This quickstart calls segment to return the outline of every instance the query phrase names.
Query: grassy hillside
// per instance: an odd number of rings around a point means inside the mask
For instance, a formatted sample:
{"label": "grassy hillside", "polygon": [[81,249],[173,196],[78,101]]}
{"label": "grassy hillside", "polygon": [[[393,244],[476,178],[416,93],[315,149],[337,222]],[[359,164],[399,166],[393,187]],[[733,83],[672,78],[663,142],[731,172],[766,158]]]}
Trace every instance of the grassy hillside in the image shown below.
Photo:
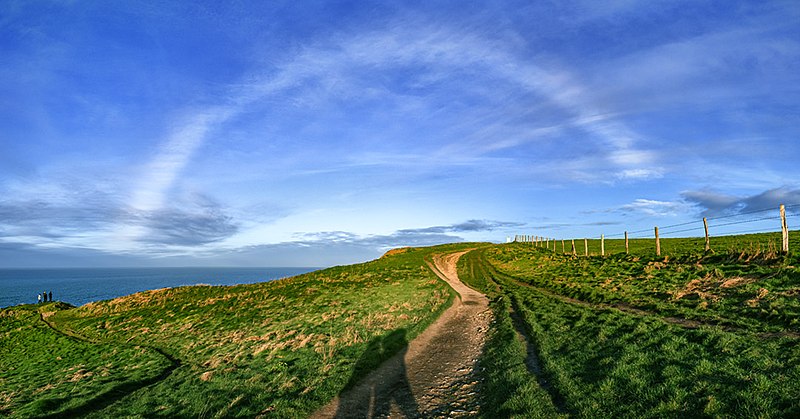
{"label": "grassy hillside", "polygon": [[0,310],[0,397],[0,414],[24,417],[39,416],[45,413],[59,415],[82,411],[89,405],[112,399],[118,394],[150,383],[170,368],[169,361],[152,349],[136,345],[121,346],[107,343],[92,343],[69,337],[54,331],[42,320],[70,307],[62,303],[49,303],[37,306],[18,306]]}
{"label": "grassy hillside", "polygon": [[[459,272],[462,279],[491,296],[497,319],[481,364],[487,369],[484,390],[484,414],[488,417],[540,414],[543,418],[560,414],[582,417],[652,417],[675,416],[791,417],[800,415],[800,405],[795,396],[800,393],[800,273],[797,256],[782,256],[768,250],[770,235],[717,239],[725,250],[706,255],[697,251],[692,239],[669,239],[660,258],[644,245],[633,249],[632,255],[572,256],[522,243],[495,246],[470,253],[460,261]],[[622,248],[619,242],[606,242],[606,249]],[[792,233],[793,244],[797,246],[797,231]],[[531,344],[526,350],[524,336]]]}
{"label": "grassy hillside", "polygon": [[[708,254],[695,239],[665,239],[658,258],[648,242],[636,243],[627,255],[622,240],[606,242],[607,255],[578,256],[522,243],[479,246],[459,260],[459,275],[465,282],[491,296],[495,318],[480,362],[484,376],[480,395],[484,417],[800,417],[800,276],[800,257],[774,253],[774,234],[717,238]],[[451,291],[425,264],[431,255],[477,247],[465,244],[396,251],[370,263],[332,268],[281,281],[229,287],[196,286],[151,291],[74,308],[60,303],[11,307],[0,312],[0,414],[18,417],[116,417],[157,415],[203,417],[305,417],[397,351],[435,319],[453,298]],[[797,249],[800,233],[791,232],[791,248]]]}
{"label": "grassy hillside", "polygon": [[[195,286],[150,291],[73,308],[61,305],[23,306],[2,310],[0,388],[0,412],[21,417],[55,414],[108,417],[150,415],[208,417],[269,415],[279,417],[301,417],[310,413],[395,352],[432,322],[452,299],[451,289],[430,271],[424,261],[434,252],[457,250],[463,246],[454,245],[425,249],[410,249],[364,264],[332,268],[284,280],[228,287]],[[48,328],[36,310],[49,310],[47,321],[58,331]]]}

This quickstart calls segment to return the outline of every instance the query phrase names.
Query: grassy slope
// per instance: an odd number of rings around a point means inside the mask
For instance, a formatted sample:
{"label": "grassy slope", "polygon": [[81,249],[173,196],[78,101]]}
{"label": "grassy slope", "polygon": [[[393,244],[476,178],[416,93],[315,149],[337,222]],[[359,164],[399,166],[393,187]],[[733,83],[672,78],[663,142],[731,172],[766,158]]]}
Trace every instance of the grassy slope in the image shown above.
{"label": "grassy slope", "polygon": [[[482,361],[487,370],[484,416],[526,416],[531,412],[563,412],[582,417],[644,417],[683,416],[783,417],[800,415],[800,405],[794,396],[800,393],[800,347],[797,343],[799,286],[798,259],[766,256],[763,247],[749,245],[749,251],[739,251],[742,237],[717,242],[735,251],[706,256],[695,253],[694,248],[680,240],[667,241],[674,253],[656,259],[645,246],[633,250],[638,255],[574,258],[524,244],[497,246],[467,255],[459,264],[461,278],[495,297],[492,305],[498,318]],[[525,355],[515,333],[511,333],[510,307],[522,318],[521,327],[534,344],[541,369],[537,377],[525,368]],[[495,354],[505,350],[506,358],[499,361]]]}
{"label": "grassy slope", "polygon": [[138,387],[156,378],[169,367],[169,362],[153,350],[133,345],[94,344],[78,340],[53,331],[41,318],[68,307],[60,303],[50,303],[37,306],[18,306],[0,310],[0,396],[0,414],[12,414],[23,417],[38,416],[47,413],[55,415],[81,411],[89,405],[112,397],[120,391]]}
{"label": "grassy slope", "polygon": [[[56,312],[48,318],[56,328],[88,340],[83,342],[42,329],[42,353],[28,353],[29,361],[4,377],[6,411],[21,416],[53,413],[52,406],[40,404],[41,397],[27,391],[25,381],[31,379],[43,386],[53,383],[46,366],[52,356],[48,351],[65,344],[51,339],[67,340],[71,346],[71,364],[120,366],[113,360],[97,358],[116,352],[124,364],[135,353],[156,357],[149,362],[158,364],[150,376],[162,374],[163,379],[141,390],[121,395],[118,401],[100,410],[81,412],[92,416],[160,415],[205,417],[274,415],[281,417],[300,417],[308,414],[332,398],[356,377],[364,374],[423,330],[452,300],[451,290],[428,269],[424,261],[433,253],[460,249],[462,244],[403,252],[364,264],[332,268],[289,279],[265,283],[227,287],[194,286],[151,291]],[[18,340],[25,333],[3,319],[3,329],[11,330],[2,343],[14,351],[24,350]],[[92,400],[91,389],[78,380],[69,392],[76,404]],[[374,350],[376,342],[382,342],[381,350]],[[143,359],[137,363],[149,366]]]}

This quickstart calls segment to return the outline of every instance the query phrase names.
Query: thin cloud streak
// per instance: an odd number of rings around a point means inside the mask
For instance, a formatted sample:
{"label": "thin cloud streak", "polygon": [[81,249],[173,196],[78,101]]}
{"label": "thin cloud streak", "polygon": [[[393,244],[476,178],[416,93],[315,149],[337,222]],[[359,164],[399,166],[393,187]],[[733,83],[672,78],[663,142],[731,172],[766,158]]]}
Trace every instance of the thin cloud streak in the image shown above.
{"label": "thin cloud streak", "polygon": [[[591,106],[585,89],[564,72],[549,72],[536,65],[522,61],[500,46],[472,34],[453,30],[416,27],[370,33],[365,36],[337,39],[334,45],[307,48],[288,62],[277,66],[279,71],[259,81],[232,85],[223,103],[199,110],[176,128],[150,163],[145,167],[143,175],[135,187],[129,205],[135,211],[154,212],[162,209],[169,193],[193,155],[207,139],[210,131],[241,114],[248,106],[289,89],[305,86],[323,86],[323,93],[330,95],[359,90],[354,86],[368,82],[355,75],[358,70],[372,66],[384,69],[407,65],[423,65],[432,69],[428,83],[436,83],[452,72],[474,72],[476,67],[495,74],[516,85],[532,91],[575,115],[573,124],[601,139],[610,148],[605,162],[618,167],[618,177],[626,179],[652,178],[656,172],[639,167],[652,161],[652,152],[635,149],[636,135],[605,112]],[[149,234],[148,226],[124,224],[116,231],[115,250],[133,248]],[[544,127],[541,132],[547,136],[559,127]],[[312,95],[315,101],[325,101],[315,89]],[[499,148],[515,147],[518,142],[510,141]],[[480,155],[460,159],[469,164],[469,159],[480,159]],[[459,161],[446,157],[438,162]],[[497,149],[498,145],[489,145],[488,150]],[[305,96],[294,98],[302,101]]]}
{"label": "thin cloud streak", "polygon": [[[0,155],[0,241],[64,250],[81,248],[133,257],[212,257],[215,251],[241,255],[254,245],[261,251],[348,249],[363,255],[383,246],[467,239],[484,240],[526,228],[558,229],[559,233],[593,234],[618,221],[634,231],[652,218],[670,217],[670,225],[705,214],[728,214],[794,197],[798,177],[795,116],[800,92],[800,42],[796,40],[798,9],[790,2],[720,4],[616,1],[601,6],[582,0],[576,3],[548,3],[475,5],[467,8],[441,5],[308,5],[280,7],[218,7],[219,15],[209,19],[204,4],[153,14],[136,5],[120,10],[106,6],[30,5],[9,11],[9,37],[3,47],[8,63],[0,73],[6,118],[0,118]],[[107,32],[109,17],[120,25]]]}

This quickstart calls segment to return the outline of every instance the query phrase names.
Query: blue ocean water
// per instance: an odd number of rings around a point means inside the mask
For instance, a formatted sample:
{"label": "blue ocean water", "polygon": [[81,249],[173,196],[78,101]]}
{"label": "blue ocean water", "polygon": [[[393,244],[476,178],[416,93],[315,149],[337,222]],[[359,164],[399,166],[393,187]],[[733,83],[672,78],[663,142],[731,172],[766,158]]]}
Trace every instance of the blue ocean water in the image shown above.
{"label": "blue ocean water", "polygon": [[78,306],[94,301],[104,300],[147,290],[188,285],[204,284],[213,285],[230,285],[263,282],[293,276],[312,271],[319,268],[287,268],[97,268],[85,269],[81,268],[69,269],[0,269],[0,307],[37,302],[37,294],[44,292],[52,292],[54,301],[62,301]]}

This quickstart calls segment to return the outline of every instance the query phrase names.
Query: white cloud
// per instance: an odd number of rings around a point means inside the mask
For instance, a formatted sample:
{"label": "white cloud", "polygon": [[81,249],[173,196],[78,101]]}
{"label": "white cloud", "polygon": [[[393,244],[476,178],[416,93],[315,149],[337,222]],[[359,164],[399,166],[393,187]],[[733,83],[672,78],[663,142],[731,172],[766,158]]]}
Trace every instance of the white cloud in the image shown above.
{"label": "white cloud", "polygon": [[639,212],[651,216],[675,216],[685,214],[692,206],[680,201],[662,201],[646,199],[637,199],[631,203],[621,206],[620,209],[626,212]]}
{"label": "white cloud", "polygon": [[664,176],[663,172],[659,170],[639,169],[631,169],[629,170],[624,170],[617,173],[617,178],[624,180],[643,180],[658,179]]}

